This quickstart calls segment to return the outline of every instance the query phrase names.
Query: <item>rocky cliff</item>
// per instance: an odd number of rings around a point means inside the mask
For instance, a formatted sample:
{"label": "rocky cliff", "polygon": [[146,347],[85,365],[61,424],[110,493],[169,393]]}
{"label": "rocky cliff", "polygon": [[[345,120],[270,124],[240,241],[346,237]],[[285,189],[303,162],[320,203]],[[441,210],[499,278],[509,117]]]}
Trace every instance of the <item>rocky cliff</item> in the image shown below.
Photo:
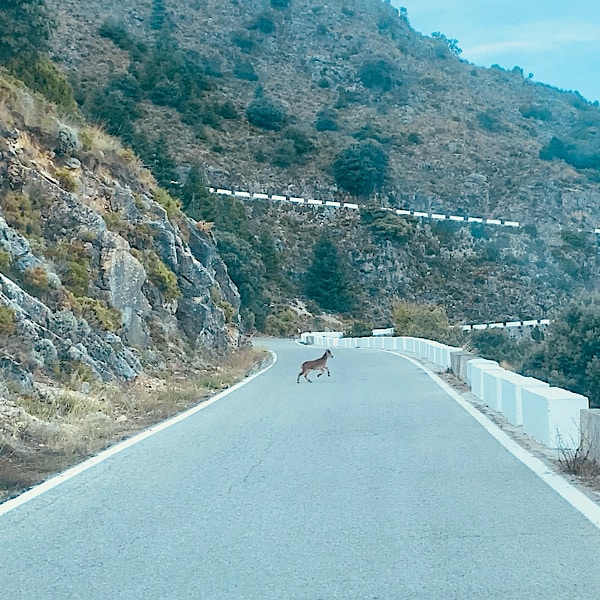
{"label": "rocky cliff", "polygon": [[97,129],[75,123],[67,123],[52,108],[6,77],[0,80],[0,271],[0,301],[3,311],[3,336],[10,347],[3,361],[14,371],[40,371],[50,375],[82,368],[99,380],[132,380],[147,367],[163,366],[175,357],[182,360],[199,348],[212,355],[223,355],[240,344],[239,295],[217,253],[210,232],[204,231],[182,214],[175,201],[157,186],[152,177],[133,154]]}

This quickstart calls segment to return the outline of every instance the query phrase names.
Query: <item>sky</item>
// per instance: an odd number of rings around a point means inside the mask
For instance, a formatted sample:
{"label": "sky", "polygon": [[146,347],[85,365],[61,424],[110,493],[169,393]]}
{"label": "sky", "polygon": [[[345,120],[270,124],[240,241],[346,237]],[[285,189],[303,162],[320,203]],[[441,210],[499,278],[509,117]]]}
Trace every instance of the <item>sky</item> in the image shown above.
{"label": "sky", "polygon": [[589,101],[600,100],[600,0],[507,0],[493,2],[484,0],[392,0],[393,5],[407,8],[409,22],[416,31],[429,36],[433,32],[441,32],[448,38],[458,40],[458,45],[462,50],[461,58],[480,66],[488,67],[495,63],[508,70],[516,66],[522,68],[525,76],[533,72],[533,80],[565,90],[577,91]]}

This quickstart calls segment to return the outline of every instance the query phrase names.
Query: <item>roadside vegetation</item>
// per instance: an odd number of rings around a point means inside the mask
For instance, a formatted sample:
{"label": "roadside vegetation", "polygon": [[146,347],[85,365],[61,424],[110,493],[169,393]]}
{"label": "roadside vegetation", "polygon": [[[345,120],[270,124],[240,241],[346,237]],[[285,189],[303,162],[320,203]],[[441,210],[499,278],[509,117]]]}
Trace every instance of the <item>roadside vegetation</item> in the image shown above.
{"label": "roadside vegetation", "polygon": [[393,316],[396,335],[420,337],[467,348],[481,357],[497,361],[507,369],[548,382],[553,386],[560,387],[589,397],[591,408],[600,408],[600,298],[592,295],[572,302],[565,308],[555,314],[546,332],[534,327],[531,334],[513,338],[505,329],[493,329],[465,332],[450,326],[444,308],[440,306],[400,302],[395,305]]}

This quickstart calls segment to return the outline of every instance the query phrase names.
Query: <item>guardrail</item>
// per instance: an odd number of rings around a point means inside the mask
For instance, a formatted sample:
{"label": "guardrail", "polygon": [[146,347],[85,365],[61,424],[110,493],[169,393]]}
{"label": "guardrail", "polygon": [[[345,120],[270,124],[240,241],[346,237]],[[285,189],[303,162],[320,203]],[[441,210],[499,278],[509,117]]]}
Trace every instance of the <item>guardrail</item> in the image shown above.
{"label": "guardrail", "polygon": [[[360,211],[360,204],[341,201],[298,197],[286,194],[268,194],[222,188],[208,187],[209,192],[220,195],[236,197],[250,200],[255,199],[262,199],[277,202],[287,202],[297,205],[328,207]],[[473,223],[494,226],[507,227],[517,229],[524,227],[523,223],[512,219],[500,218],[488,218],[477,216],[446,214],[430,211],[421,211],[408,208],[402,209],[397,209],[382,207],[381,210],[385,210],[401,216],[409,216],[414,218],[472,224]],[[595,227],[593,233],[600,236],[600,227]]]}
{"label": "guardrail", "polygon": [[[341,201],[316,199],[277,194],[255,193],[230,189],[209,187],[209,192],[220,195],[236,197],[246,199],[263,199],[278,202],[286,202],[298,205],[330,207],[340,209],[360,210],[360,204]],[[522,226],[518,221],[502,219],[485,218],[476,216],[448,215],[434,212],[403,209],[381,208],[401,216],[410,216],[416,218],[428,219],[436,221],[448,221],[460,223],[476,223],[488,225],[518,228]]]}
{"label": "guardrail", "polygon": [[539,327],[546,328],[550,323],[550,319],[531,319],[533,320],[515,321],[509,321],[492,323],[464,325],[460,326],[461,330],[466,331],[492,329],[512,329],[510,328],[524,329],[528,327]]}
{"label": "guardrail", "polygon": [[[309,332],[301,334],[301,343],[334,348],[369,348],[386,350],[415,355],[453,373],[469,386],[474,396],[493,410],[504,415],[507,420],[547,447],[553,449],[576,449],[581,443],[581,414],[594,412],[589,410],[589,400],[585,396],[552,386],[545,382],[506,370],[496,362],[475,356],[458,347],[454,347],[429,340],[411,337],[379,337],[347,338],[340,332]],[[600,435],[597,440],[587,441],[600,450]],[[600,415],[595,430],[600,433]]]}

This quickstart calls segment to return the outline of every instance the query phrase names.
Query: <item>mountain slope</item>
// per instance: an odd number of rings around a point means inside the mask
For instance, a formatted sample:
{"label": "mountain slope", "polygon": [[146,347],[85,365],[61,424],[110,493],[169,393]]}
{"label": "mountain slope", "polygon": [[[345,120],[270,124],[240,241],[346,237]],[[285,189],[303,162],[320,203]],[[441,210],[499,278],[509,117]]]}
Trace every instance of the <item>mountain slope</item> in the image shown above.
{"label": "mountain slope", "polygon": [[[425,37],[413,31],[405,14],[378,0],[335,0],[324,6],[309,0],[196,1],[164,0],[101,3],[49,0],[60,25],[53,38],[55,57],[73,82],[83,110],[131,145],[164,185],[186,180],[190,166],[199,163],[211,186],[328,199],[353,199],[379,206],[517,220],[524,225],[519,235],[407,223],[372,233],[363,220],[339,238],[358,287],[358,303],[370,318],[389,318],[392,303],[398,298],[440,302],[454,320],[493,320],[543,316],[573,294],[596,289],[597,271],[594,229],[599,223],[599,155],[596,150],[600,111],[577,94],[563,92],[525,78],[520,70],[482,69],[460,60],[444,36]],[[281,256],[280,272],[287,285],[257,281],[255,286],[269,288],[262,305],[284,303],[303,294],[303,279],[323,218],[305,218],[306,236],[298,238],[280,212],[259,210]],[[265,258],[257,250],[259,235],[255,220],[246,238],[256,252],[257,265]],[[195,217],[214,220],[207,211],[198,210]],[[410,234],[396,236],[398,226]]]}

